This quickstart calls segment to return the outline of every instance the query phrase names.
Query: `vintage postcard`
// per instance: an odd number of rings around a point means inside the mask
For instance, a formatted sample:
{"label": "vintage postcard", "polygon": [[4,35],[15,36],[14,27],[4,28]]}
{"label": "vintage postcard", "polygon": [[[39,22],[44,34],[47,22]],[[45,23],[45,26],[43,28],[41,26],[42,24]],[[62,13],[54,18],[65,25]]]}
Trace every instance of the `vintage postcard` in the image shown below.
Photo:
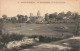
{"label": "vintage postcard", "polygon": [[80,0],[0,0],[0,51],[80,51]]}

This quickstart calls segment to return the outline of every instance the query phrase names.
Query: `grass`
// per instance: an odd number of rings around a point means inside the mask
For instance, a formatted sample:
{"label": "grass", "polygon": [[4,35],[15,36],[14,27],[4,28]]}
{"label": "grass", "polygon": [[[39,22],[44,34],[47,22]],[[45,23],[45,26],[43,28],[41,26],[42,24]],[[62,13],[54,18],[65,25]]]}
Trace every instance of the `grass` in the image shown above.
{"label": "grass", "polygon": [[[64,29],[60,31],[59,29],[59,31],[55,29],[55,27],[62,26],[66,26],[70,27],[73,26],[74,28],[74,24],[64,24],[66,23],[62,24],[58,24],[60,23],[54,24],[34,24],[20,23],[15,24],[10,23],[6,24],[2,27],[4,27],[3,32],[3,34],[14,34],[12,33],[18,34],[22,34],[30,36],[31,35],[37,35],[50,36],[60,36],[61,37],[63,33],[64,35],[65,36],[72,36],[73,34],[74,29],[72,28],[69,29],[64,31]],[[56,31],[55,32],[55,30],[56,30]]]}
{"label": "grass", "polygon": [[[56,23],[55,24],[26,24],[26,23],[17,23],[17,24],[7,23],[7,24],[4,24],[2,32],[3,34],[1,35],[2,38],[1,41],[3,44],[0,44],[0,50],[1,48],[5,47],[5,44],[11,41],[16,41],[17,40],[18,41],[18,40],[21,40],[24,36],[35,36],[35,35],[38,36],[40,39],[42,38],[42,39],[45,39],[43,40],[44,42],[48,42],[45,40],[56,41],[56,39],[58,40],[63,37],[64,38],[73,36],[73,33],[74,33],[74,24],[66,24],[64,23],[64,24],[61,23],[60,25],[59,23],[56,24]],[[69,28],[68,30],[63,29],[59,31],[54,28],[59,26],[68,26]],[[8,51],[16,51],[16,50],[9,50],[8,48],[7,50],[4,49],[1,50],[6,51],[8,50]],[[64,35],[62,36],[62,34]],[[54,38],[57,37],[57,38]],[[51,38],[53,38],[51,39]],[[54,39],[52,40],[52,39]],[[65,30],[65,31],[64,30]],[[42,36],[42,37],[41,36]],[[41,38],[40,38],[41,37]],[[50,38],[49,37],[50,37]],[[46,50],[46,49],[45,50]]]}

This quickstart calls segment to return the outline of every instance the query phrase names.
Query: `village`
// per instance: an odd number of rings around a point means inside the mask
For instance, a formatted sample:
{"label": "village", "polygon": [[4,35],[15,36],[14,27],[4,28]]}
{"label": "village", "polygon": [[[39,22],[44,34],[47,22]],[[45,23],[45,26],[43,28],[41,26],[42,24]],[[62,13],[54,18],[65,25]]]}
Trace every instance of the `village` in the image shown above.
{"label": "village", "polygon": [[18,15],[11,17],[6,16],[8,15],[2,15],[2,18],[0,18],[0,22],[13,23],[37,23],[35,24],[39,23],[37,24],[44,23],[74,23],[75,21],[75,16],[79,17],[80,20],[80,15],[76,12],[72,13],[74,12],[69,11],[66,13],[62,12],[58,13],[56,12],[49,14],[50,13],[46,13],[44,17],[40,15],[40,11],[38,11],[35,17],[32,12],[31,14],[30,12],[30,16],[18,14]]}
{"label": "village", "polygon": [[58,13],[56,12],[49,14],[50,13],[46,13],[44,17],[40,15],[40,11],[38,11],[35,17],[32,12],[31,14],[30,12],[30,16],[18,14],[17,16],[9,17],[6,15],[2,15],[2,18],[0,18],[0,36],[1,34],[0,38],[1,42],[0,43],[0,49],[3,51],[27,51],[27,50],[32,51],[47,51],[45,50],[50,51],[73,51],[80,50],[79,48],[80,46],[80,36],[79,38],[80,32],[80,27],[79,29],[80,25],[79,27],[80,21],[80,16],[77,12],[73,13],[74,12],[69,11],[66,13],[62,12]]}

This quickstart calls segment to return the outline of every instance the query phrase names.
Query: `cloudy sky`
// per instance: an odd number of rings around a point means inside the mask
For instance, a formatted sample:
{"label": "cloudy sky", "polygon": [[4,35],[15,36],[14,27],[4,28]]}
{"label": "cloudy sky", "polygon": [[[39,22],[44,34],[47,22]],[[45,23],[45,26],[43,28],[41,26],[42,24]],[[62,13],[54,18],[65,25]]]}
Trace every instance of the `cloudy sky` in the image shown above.
{"label": "cloudy sky", "polygon": [[80,13],[80,0],[0,0],[1,4],[0,2],[0,17],[4,14],[5,14],[9,17],[16,16],[18,14],[28,15],[29,17],[30,13],[33,13],[34,16],[36,16],[39,9],[41,16],[44,16],[45,13],[50,13],[59,12],[57,13],[61,12],[65,12],[69,11],[76,12]]}

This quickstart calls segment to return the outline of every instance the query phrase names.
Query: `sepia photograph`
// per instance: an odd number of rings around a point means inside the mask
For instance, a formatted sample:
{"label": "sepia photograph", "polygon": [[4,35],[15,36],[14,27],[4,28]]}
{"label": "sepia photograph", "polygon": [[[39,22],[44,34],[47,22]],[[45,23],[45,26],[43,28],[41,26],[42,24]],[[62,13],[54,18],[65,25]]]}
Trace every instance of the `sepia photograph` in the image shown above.
{"label": "sepia photograph", "polygon": [[80,51],[80,0],[0,0],[0,51]]}

